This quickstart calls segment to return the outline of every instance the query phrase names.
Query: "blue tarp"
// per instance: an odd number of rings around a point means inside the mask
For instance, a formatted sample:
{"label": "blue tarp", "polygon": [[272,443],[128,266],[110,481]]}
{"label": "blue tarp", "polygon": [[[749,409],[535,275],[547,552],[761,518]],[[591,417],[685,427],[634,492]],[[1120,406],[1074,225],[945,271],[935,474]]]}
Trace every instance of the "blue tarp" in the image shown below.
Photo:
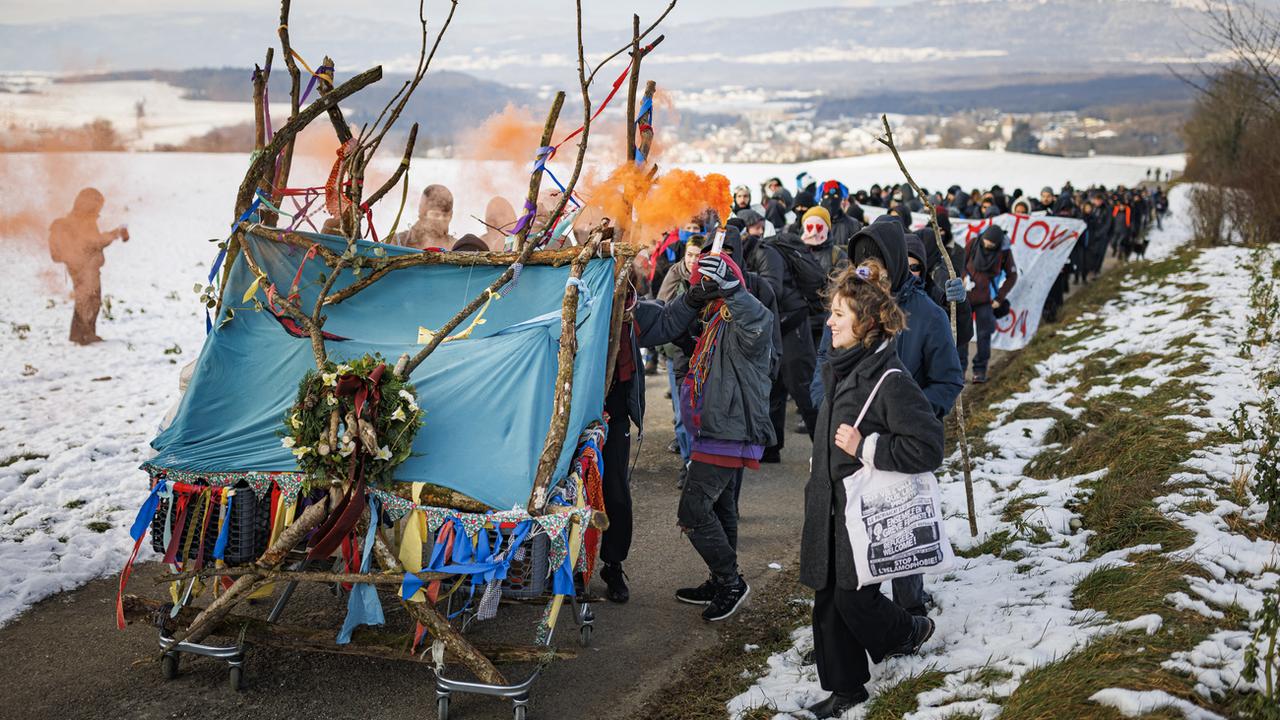
{"label": "blue tarp", "polygon": [[[462,492],[498,509],[526,506],[552,411],[562,299],[570,267],[524,266],[516,287],[492,303],[469,339],[444,343],[411,375],[426,419],[415,440],[413,456],[396,469],[395,481],[428,482]],[[315,365],[309,337],[294,337],[267,311],[255,312],[240,300],[254,279],[242,259],[236,260],[224,292],[224,309],[204,344],[190,384],[172,424],[151,442],[159,454],[148,463],[160,467],[194,472],[297,471],[294,457],[280,444],[284,415],[296,398],[298,381]],[[426,265],[396,271],[347,301],[327,307],[325,331],[350,339],[325,343],[330,360],[340,362],[379,352],[391,366],[401,354],[418,352],[418,327],[436,330],[503,272],[505,267]],[[578,433],[602,413],[612,291],[613,259],[592,259],[581,278],[578,318],[578,342],[568,439],[559,461],[556,478],[566,474]],[[250,235],[246,242],[276,287],[286,294],[306,251]],[[300,284],[301,306],[310,311],[327,265],[317,257],[305,263]],[[371,258],[376,247],[393,256],[414,251],[360,241],[357,251]],[[328,236],[307,235],[340,255],[345,249],[345,240]],[[345,269],[334,289],[348,286],[355,279]],[[232,321],[222,325],[229,307],[237,308]]]}

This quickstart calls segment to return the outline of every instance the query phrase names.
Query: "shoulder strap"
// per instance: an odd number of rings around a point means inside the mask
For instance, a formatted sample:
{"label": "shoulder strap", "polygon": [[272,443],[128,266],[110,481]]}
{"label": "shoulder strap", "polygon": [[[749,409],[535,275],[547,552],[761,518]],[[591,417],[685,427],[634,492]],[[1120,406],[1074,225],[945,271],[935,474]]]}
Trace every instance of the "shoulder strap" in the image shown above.
{"label": "shoulder strap", "polygon": [[855,429],[858,429],[878,391],[885,380],[889,375],[902,371],[897,368],[889,368],[881,376],[865,402],[854,424]]}

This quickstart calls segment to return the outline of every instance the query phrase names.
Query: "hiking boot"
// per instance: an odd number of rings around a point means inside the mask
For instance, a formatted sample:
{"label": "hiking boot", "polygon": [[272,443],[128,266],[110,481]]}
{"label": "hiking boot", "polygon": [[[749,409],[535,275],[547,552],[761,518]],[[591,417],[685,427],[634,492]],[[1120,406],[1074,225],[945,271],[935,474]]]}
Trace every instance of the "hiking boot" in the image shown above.
{"label": "hiking boot", "polygon": [[985,384],[988,380],[986,373],[975,373],[972,380],[973,384]]}
{"label": "hiking boot", "polygon": [[604,563],[599,573],[601,578],[607,585],[606,599],[612,602],[620,604],[626,603],[629,599],[629,588],[626,581],[626,575],[620,563]]}
{"label": "hiking boot", "polygon": [[759,462],[767,464],[774,464],[781,463],[781,452],[779,448],[765,448]]}
{"label": "hiking boot", "polygon": [[809,431],[807,427],[801,422],[792,428],[792,432],[797,434],[808,435]]}
{"label": "hiking boot", "polygon": [[697,605],[708,605],[715,597],[717,586],[713,579],[710,578],[697,587],[692,587],[680,588],[675,592],[675,596],[678,601],[688,604]]}
{"label": "hiking boot", "polygon": [[869,694],[863,689],[857,692],[849,694],[834,692],[825,699],[807,708],[808,712],[812,713],[814,717],[820,719],[840,717],[851,708],[869,699]]}
{"label": "hiking boot", "polygon": [[921,648],[931,637],[935,629],[935,623],[927,617],[912,616],[912,628],[906,641],[902,645],[886,654],[886,658],[899,657],[917,654]]}
{"label": "hiking boot", "polygon": [[712,622],[724,620],[732,616],[742,605],[749,595],[750,587],[743,577],[739,575],[734,583],[728,584],[717,584],[715,596],[702,612],[703,621]]}

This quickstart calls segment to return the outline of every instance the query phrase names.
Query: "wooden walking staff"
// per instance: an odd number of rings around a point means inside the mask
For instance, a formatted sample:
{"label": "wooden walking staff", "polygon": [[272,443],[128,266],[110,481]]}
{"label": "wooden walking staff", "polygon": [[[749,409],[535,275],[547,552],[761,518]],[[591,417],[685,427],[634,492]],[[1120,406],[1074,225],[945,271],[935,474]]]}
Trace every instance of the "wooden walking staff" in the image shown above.
{"label": "wooden walking staff", "polygon": [[[927,198],[907,169],[894,142],[891,128],[886,115],[881,116],[886,136],[876,139],[889,148],[906,180],[928,209],[937,247],[952,279],[959,277],[943,242],[937,219],[937,211],[933,202],[926,202]],[[960,433],[960,441],[969,525],[971,536],[976,537],[978,532],[971,468],[970,451],[967,436],[965,410],[962,396],[957,396],[955,405]],[[960,319],[957,313],[957,302],[949,301],[950,311],[955,327],[949,327],[952,333],[953,345],[958,337]]]}

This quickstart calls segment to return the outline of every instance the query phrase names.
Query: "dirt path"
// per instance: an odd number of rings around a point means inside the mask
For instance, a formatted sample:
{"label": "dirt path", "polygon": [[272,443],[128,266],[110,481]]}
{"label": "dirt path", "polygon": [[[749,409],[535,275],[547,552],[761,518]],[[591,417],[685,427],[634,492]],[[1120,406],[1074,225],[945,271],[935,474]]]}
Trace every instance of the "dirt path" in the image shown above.
{"label": "dirt path", "polygon": [[[323,654],[292,655],[268,649],[250,650],[245,669],[246,691],[231,693],[224,664],[184,655],[179,679],[165,683],[156,663],[134,662],[153,657],[157,648],[155,631],[137,626],[120,633],[114,629],[114,577],[47,599],[0,631],[0,654],[6,659],[0,718],[27,719],[118,718],[414,718],[434,718],[434,683],[426,668],[405,663]],[[648,694],[665,684],[684,660],[716,639],[716,628],[700,620],[699,609],[677,603],[670,594],[678,586],[702,582],[706,569],[675,526],[677,457],[664,449],[672,438],[669,402],[661,395],[666,385],[661,377],[649,379],[649,427],[633,476],[637,533],[627,566],[633,598],[626,606],[599,605],[592,645],[575,659],[552,664],[534,687],[530,717],[559,719],[624,717]],[[809,440],[788,432],[784,463],[748,473],[743,491],[740,558],[743,571],[753,586],[762,586],[774,572],[768,564],[788,565],[796,559],[804,483],[808,472]],[[297,594],[283,620],[338,630],[346,602],[317,587]],[[476,629],[476,637],[499,637],[511,642],[530,643],[539,607],[505,607],[497,620]],[[473,696],[455,696],[451,718],[510,718],[507,702]],[[129,586],[134,593],[163,596],[152,581],[163,569],[154,562],[139,568]],[[567,611],[561,618],[557,646],[577,648],[575,628]],[[404,616],[387,601],[389,627],[408,627]]]}

